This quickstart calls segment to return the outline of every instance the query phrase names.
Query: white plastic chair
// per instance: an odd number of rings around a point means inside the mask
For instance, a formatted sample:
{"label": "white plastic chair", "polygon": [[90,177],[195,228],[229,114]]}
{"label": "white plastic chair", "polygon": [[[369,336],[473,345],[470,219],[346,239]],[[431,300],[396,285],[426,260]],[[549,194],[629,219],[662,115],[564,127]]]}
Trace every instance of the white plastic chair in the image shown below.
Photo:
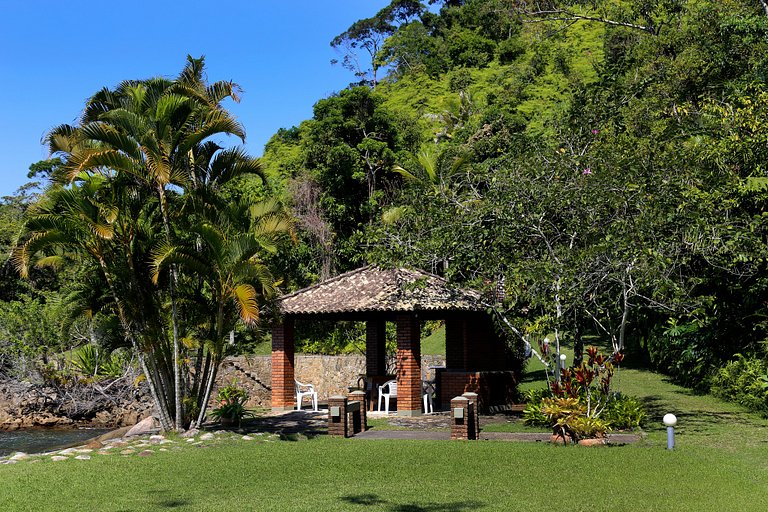
{"label": "white plastic chair", "polygon": [[433,404],[433,400],[432,396],[435,391],[435,383],[432,381],[423,381],[423,398],[424,410],[425,414],[434,413]]}
{"label": "white plastic chair", "polygon": [[[378,387],[378,411],[381,412],[382,401],[385,400],[385,411],[388,415],[390,404],[390,398],[392,397],[397,398],[397,380],[391,380]],[[388,390],[385,392],[384,390]]]}
{"label": "white plastic chair", "polygon": [[318,401],[317,394],[312,384],[302,383],[296,380],[295,381],[295,389],[297,405],[297,409],[301,410],[303,397],[307,397],[311,398],[313,410],[317,412],[318,410]]}

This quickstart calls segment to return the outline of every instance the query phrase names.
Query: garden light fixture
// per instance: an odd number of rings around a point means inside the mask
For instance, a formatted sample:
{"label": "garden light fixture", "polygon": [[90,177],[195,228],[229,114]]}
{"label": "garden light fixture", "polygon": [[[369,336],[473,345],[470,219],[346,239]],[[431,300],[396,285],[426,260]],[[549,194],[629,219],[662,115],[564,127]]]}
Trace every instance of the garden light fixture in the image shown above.
{"label": "garden light fixture", "polygon": [[674,450],[674,427],[677,423],[677,419],[674,414],[668,413],[663,418],[663,422],[667,427],[667,450]]}

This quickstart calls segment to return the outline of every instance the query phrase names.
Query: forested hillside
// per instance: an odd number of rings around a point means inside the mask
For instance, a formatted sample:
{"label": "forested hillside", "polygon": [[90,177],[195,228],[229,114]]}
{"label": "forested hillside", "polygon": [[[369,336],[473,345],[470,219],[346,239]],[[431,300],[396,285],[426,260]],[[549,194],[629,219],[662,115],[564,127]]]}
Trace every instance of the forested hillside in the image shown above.
{"label": "forested hillside", "polygon": [[768,131],[768,6],[761,0],[582,0],[529,2],[513,0],[454,0],[422,2],[395,0],[386,8],[354,24],[331,42],[355,84],[316,103],[313,118],[276,133],[264,150],[263,167],[290,204],[298,220],[301,241],[291,257],[288,285],[296,287],[368,262],[412,265],[444,275],[456,283],[506,291],[499,306],[513,324],[535,339],[553,331],[580,346],[584,337],[597,335],[668,372],[685,384],[700,385],[736,353],[744,353],[765,372],[767,256],[766,222]]}

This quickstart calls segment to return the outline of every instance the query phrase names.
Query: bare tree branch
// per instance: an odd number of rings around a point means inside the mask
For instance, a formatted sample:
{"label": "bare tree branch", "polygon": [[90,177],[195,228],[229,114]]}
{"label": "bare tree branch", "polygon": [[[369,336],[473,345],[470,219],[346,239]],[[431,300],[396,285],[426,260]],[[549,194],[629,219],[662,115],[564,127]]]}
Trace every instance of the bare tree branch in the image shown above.
{"label": "bare tree branch", "polygon": [[764,9],[767,16],[768,16],[768,1],[764,0],[759,0]]}
{"label": "bare tree branch", "polygon": [[[522,14],[539,19],[521,19],[525,23],[537,23],[555,21],[562,21],[573,22],[582,20],[602,23],[614,26],[620,26],[643,31],[657,36],[657,31],[656,27],[636,24],[634,23],[624,22],[598,17],[578,14],[567,10],[558,9],[556,10],[523,11]],[[765,5],[767,0],[759,0]],[[767,11],[768,13],[768,6],[766,6]]]}

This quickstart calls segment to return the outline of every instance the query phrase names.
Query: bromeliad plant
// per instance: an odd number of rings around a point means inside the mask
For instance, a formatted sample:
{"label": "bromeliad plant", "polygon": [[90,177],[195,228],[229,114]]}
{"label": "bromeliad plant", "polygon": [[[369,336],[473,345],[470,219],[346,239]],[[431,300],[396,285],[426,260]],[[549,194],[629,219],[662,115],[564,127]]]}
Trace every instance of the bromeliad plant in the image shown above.
{"label": "bromeliad plant", "polygon": [[222,424],[235,424],[239,425],[242,419],[253,414],[244,407],[248,399],[248,394],[244,389],[237,387],[235,380],[231,384],[223,387],[218,391],[217,400],[220,404],[218,408],[214,409],[211,414],[215,418],[219,419]]}
{"label": "bromeliad plant", "polygon": [[623,355],[618,352],[606,358],[594,347],[587,348],[588,360],[575,368],[566,368],[561,370],[560,382],[554,381],[550,386],[554,397],[542,399],[541,412],[547,416],[556,435],[564,440],[570,439],[576,440],[586,438],[603,437],[610,426],[601,416],[611,399],[610,384],[615,371],[614,365],[623,361]]}

